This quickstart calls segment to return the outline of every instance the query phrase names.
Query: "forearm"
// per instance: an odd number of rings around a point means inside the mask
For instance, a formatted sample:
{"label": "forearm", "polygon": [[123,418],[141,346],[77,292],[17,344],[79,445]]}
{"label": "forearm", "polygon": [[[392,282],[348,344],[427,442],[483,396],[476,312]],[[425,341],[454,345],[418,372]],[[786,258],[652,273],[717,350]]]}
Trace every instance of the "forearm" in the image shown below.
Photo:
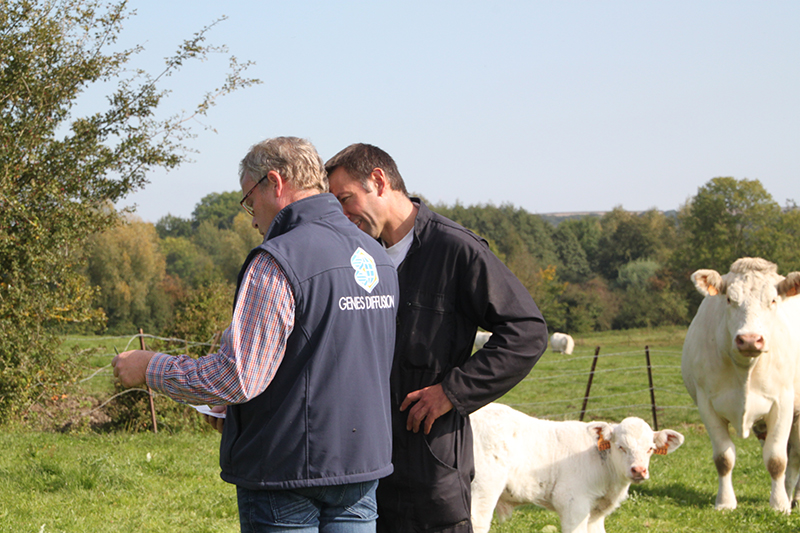
{"label": "forearm", "polygon": [[147,369],[147,382],[150,387],[178,401],[186,403],[198,403],[214,405],[223,405],[243,403],[249,399],[241,384],[241,380],[236,377],[235,363],[226,359],[218,354],[213,354],[196,359],[184,355],[174,356],[159,353],[152,358]]}
{"label": "forearm", "polygon": [[490,340],[484,348],[475,353],[461,365],[451,370],[445,377],[442,383],[444,392],[457,411],[465,416],[504,395],[526,377],[545,351],[547,339],[547,329],[543,319],[539,317],[532,317],[525,321],[510,323],[496,328],[494,334],[505,340],[499,342]]}

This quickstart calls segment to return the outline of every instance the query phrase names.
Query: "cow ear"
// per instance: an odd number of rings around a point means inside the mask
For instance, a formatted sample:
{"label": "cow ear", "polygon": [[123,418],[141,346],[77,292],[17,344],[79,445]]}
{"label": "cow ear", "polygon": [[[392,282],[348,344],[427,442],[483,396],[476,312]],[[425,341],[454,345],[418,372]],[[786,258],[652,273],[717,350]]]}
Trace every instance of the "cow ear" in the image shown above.
{"label": "cow ear", "polygon": [[597,446],[600,451],[611,449],[611,442],[612,426],[605,422],[591,422],[587,424],[587,429],[591,434],[597,438]]}
{"label": "cow ear", "polygon": [[800,272],[793,272],[788,274],[786,278],[778,284],[777,288],[778,292],[781,296],[788,297],[796,296],[800,291]]}
{"label": "cow ear", "polygon": [[682,445],[684,441],[684,436],[676,431],[666,429],[666,430],[659,431],[654,433],[654,442],[656,446],[656,450],[655,453],[659,455],[665,455],[674,451]]}
{"label": "cow ear", "polygon": [[698,291],[705,296],[714,296],[725,291],[724,283],[718,271],[702,269],[704,270],[698,270],[691,275],[691,279]]}

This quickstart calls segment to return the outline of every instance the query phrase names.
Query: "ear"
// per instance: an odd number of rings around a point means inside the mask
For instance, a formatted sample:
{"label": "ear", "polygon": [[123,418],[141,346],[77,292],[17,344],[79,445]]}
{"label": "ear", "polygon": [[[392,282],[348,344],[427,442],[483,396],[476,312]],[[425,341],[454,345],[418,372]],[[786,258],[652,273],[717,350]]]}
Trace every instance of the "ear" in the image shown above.
{"label": "ear", "polygon": [[382,196],[387,193],[390,189],[389,185],[388,180],[383,169],[377,167],[373,169],[373,170],[369,178],[373,181],[377,196]]}
{"label": "ear", "polygon": [[719,273],[713,270],[698,270],[691,275],[691,279],[698,291],[705,296],[714,296],[720,293],[724,293],[726,289],[725,284]]}
{"label": "ear", "polygon": [[656,446],[656,450],[655,453],[659,455],[666,455],[674,451],[682,445],[684,441],[684,436],[676,431],[666,429],[666,430],[659,431],[654,433],[654,442]]}
{"label": "ear", "polygon": [[610,449],[611,445],[612,426],[605,422],[591,422],[587,424],[587,429],[593,436],[597,438],[597,448],[602,451]]}
{"label": "ear", "polygon": [[784,297],[789,297],[796,296],[800,291],[800,272],[793,272],[788,274],[786,278],[778,284],[777,289],[779,294]]}
{"label": "ear", "polygon": [[285,192],[287,183],[287,180],[276,171],[272,170],[268,172],[268,176],[267,180],[274,186],[276,197],[280,198]]}

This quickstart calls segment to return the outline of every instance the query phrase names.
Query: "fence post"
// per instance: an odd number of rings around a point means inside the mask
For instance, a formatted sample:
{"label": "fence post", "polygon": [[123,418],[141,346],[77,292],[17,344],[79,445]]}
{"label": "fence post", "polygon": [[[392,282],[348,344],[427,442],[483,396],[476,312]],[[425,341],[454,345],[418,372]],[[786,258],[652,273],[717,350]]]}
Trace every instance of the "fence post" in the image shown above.
{"label": "fence post", "polygon": [[220,330],[213,335],[211,342],[211,346],[210,347],[207,355],[210,355],[214,353],[214,349],[220,340],[222,333]]}
{"label": "fence post", "polygon": [[580,421],[583,421],[587,405],[591,387],[596,366],[600,349],[597,345],[595,352],[588,381],[580,416]]}
{"label": "fence post", "polygon": [[648,378],[649,382],[651,403],[652,414],[654,427],[652,428],[656,431],[658,431],[658,425],[656,411],[656,404],[655,399],[650,357],[649,350],[649,346],[645,346],[646,357]]}
{"label": "fence post", "polygon": [[[156,414],[154,404],[154,399],[153,394],[151,389],[148,385],[146,386],[149,398],[149,403],[154,434],[158,432],[157,425]],[[139,327],[140,346],[142,350],[146,350],[143,329]]]}

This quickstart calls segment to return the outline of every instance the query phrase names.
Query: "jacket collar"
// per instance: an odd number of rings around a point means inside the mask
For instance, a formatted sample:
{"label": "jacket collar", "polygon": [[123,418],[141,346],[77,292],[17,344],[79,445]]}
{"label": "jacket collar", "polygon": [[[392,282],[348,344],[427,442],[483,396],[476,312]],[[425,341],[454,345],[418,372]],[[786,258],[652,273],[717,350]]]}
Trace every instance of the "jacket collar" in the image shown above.
{"label": "jacket collar", "polygon": [[273,220],[265,236],[265,241],[286,233],[290,231],[299,225],[323,218],[335,213],[343,214],[340,203],[332,193],[323,193],[301,199],[288,205],[279,212]]}
{"label": "jacket collar", "polygon": [[415,251],[420,245],[420,234],[424,229],[433,216],[432,212],[420,198],[416,197],[410,197],[410,200],[419,208],[415,219],[413,231],[414,233],[414,238],[407,255],[409,255]]}

